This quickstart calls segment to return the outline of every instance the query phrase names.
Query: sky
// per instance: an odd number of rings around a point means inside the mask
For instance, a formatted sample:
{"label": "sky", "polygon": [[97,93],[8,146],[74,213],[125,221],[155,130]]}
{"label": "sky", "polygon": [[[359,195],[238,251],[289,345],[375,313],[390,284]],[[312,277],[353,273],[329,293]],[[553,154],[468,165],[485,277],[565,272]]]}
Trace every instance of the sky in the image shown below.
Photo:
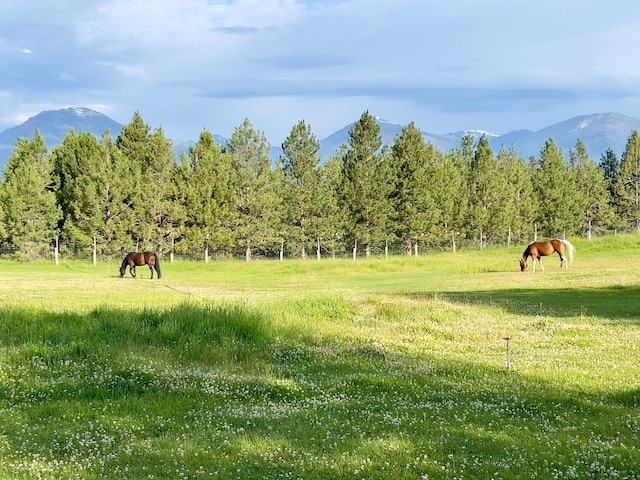
{"label": "sky", "polygon": [[613,112],[640,118],[640,2],[633,0],[371,0],[58,0],[54,2],[0,0],[0,131],[18,125],[43,110],[82,106],[94,109],[126,125],[137,111],[154,130],[161,127],[170,139],[196,141],[203,129],[228,138],[246,119],[274,145],[281,145],[296,124],[304,120],[319,140],[359,119],[364,111],[399,125],[412,122],[423,131],[435,134],[474,129],[503,134],[516,129],[537,130],[579,115]]}

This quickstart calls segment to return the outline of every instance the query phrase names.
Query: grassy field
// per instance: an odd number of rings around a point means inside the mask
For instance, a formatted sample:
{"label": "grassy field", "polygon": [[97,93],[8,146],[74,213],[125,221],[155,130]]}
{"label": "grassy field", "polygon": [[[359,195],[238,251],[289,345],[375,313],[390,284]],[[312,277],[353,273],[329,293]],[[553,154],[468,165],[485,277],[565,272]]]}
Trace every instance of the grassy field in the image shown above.
{"label": "grassy field", "polygon": [[[545,259],[546,272],[520,272],[518,262],[524,247],[365,260],[220,261],[163,263],[163,279],[150,281],[148,268],[138,268],[138,279],[118,278],[118,263],[64,262],[60,264],[0,262],[0,479],[197,479],[201,478],[276,479],[640,479],[640,236],[620,236],[575,242],[577,255],[568,272],[560,271],[558,256]],[[507,369],[507,336],[510,340],[510,365]]]}

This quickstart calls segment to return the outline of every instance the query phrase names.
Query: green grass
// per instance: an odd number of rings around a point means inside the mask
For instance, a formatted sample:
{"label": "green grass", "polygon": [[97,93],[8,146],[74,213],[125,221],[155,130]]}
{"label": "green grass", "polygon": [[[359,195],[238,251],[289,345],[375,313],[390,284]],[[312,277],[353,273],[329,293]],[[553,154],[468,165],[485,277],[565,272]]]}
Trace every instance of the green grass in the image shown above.
{"label": "green grass", "polygon": [[[545,260],[546,272],[519,272],[518,261],[524,247],[371,260],[237,261],[163,263],[163,279],[151,281],[142,267],[136,279],[118,277],[117,262],[96,265],[75,260],[61,264],[0,262],[0,477],[10,479],[204,478],[401,479],[640,478],[640,379],[636,367],[640,354],[640,236],[574,241],[579,253],[567,272],[560,272],[558,257]],[[506,370],[506,336],[511,337],[511,369]]]}

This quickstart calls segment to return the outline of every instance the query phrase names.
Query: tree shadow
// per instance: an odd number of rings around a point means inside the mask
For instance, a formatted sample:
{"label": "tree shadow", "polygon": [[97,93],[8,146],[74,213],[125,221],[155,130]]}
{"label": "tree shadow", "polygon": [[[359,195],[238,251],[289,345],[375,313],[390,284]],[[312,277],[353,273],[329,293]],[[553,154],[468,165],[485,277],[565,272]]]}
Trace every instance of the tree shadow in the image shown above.
{"label": "tree shadow", "polygon": [[412,298],[443,298],[453,303],[460,304],[482,305],[499,307],[510,313],[526,315],[542,315],[561,318],[578,316],[600,318],[636,324],[640,323],[640,287],[616,286],[595,288],[566,288],[561,290],[521,288],[515,289],[503,289],[487,291],[439,292],[422,292],[405,294]]}
{"label": "tree shadow", "polygon": [[[633,478],[640,454],[634,446],[638,433],[638,389],[631,389],[603,396],[471,362],[458,361],[438,355],[419,355],[355,341],[297,341],[272,335],[260,314],[245,308],[216,309],[188,305],[165,311],[128,312],[104,307],[87,315],[63,314],[33,316],[32,312],[0,311],[6,326],[0,343],[10,354],[5,355],[4,383],[0,391],[0,405],[7,416],[0,428],[1,446],[24,466],[36,459],[62,464],[90,451],[97,461],[82,467],[95,478],[108,478],[107,472],[129,470],[129,478],[175,478],[177,469],[191,478],[215,473],[220,478],[350,478],[525,478],[534,471],[540,479],[560,473],[575,478]],[[436,294],[455,302],[502,305],[518,313],[536,305],[537,299],[524,290]],[[572,292],[554,292],[550,305],[559,311],[571,302]],[[610,302],[618,297],[605,291],[600,293]]]}

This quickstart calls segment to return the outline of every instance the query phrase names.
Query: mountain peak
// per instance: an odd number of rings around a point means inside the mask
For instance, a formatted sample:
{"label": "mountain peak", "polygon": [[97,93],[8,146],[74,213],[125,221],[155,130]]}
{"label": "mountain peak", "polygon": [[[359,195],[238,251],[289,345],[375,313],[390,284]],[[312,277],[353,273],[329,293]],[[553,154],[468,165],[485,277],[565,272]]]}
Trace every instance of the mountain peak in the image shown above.
{"label": "mountain peak", "polygon": [[[578,139],[583,141],[592,159],[596,160],[610,148],[618,155],[622,155],[629,137],[633,130],[640,130],[640,120],[619,113],[596,113],[589,115],[578,116],[549,126],[535,132],[528,130],[513,130],[505,134],[495,134],[482,129],[463,130],[442,135],[422,132],[426,141],[445,152],[460,147],[461,139],[466,135],[473,135],[476,139],[484,135],[488,137],[495,152],[503,146],[509,148],[514,147],[521,157],[526,158],[539,154],[546,141],[551,138],[566,152],[575,147]],[[44,111],[30,118],[22,124],[0,133],[0,168],[5,165],[16,144],[19,137],[32,138],[36,129],[40,131],[50,151],[61,143],[72,128],[77,132],[91,133],[99,139],[108,130],[113,137],[119,134],[123,126],[105,115],[89,108],[79,106]],[[356,122],[353,122],[321,140],[320,155],[326,159],[335,154],[341,146],[347,144],[349,131]],[[380,126],[384,145],[391,145],[405,126],[374,116]],[[186,150],[194,142],[188,141],[174,141],[174,147],[177,152]],[[274,147],[271,152],[275,159],[282,154],[281,149]],[[216,136],[216,143],[226,143],[224,138]]]}
{"label": "mountain peak", "polygon": [[45,139],[48,147],[52,148],[61,143],[70,129],[93,134],[99,139],[107,130],[113,135],[118,135],[123,126],[109,117],[97,111],[84,107],[69,107],[60,109],[43,111],[31,117],[22,124],[6,130],[0,134],[0,146],[15,146],[18,137],[32,138],[37,128]]}

